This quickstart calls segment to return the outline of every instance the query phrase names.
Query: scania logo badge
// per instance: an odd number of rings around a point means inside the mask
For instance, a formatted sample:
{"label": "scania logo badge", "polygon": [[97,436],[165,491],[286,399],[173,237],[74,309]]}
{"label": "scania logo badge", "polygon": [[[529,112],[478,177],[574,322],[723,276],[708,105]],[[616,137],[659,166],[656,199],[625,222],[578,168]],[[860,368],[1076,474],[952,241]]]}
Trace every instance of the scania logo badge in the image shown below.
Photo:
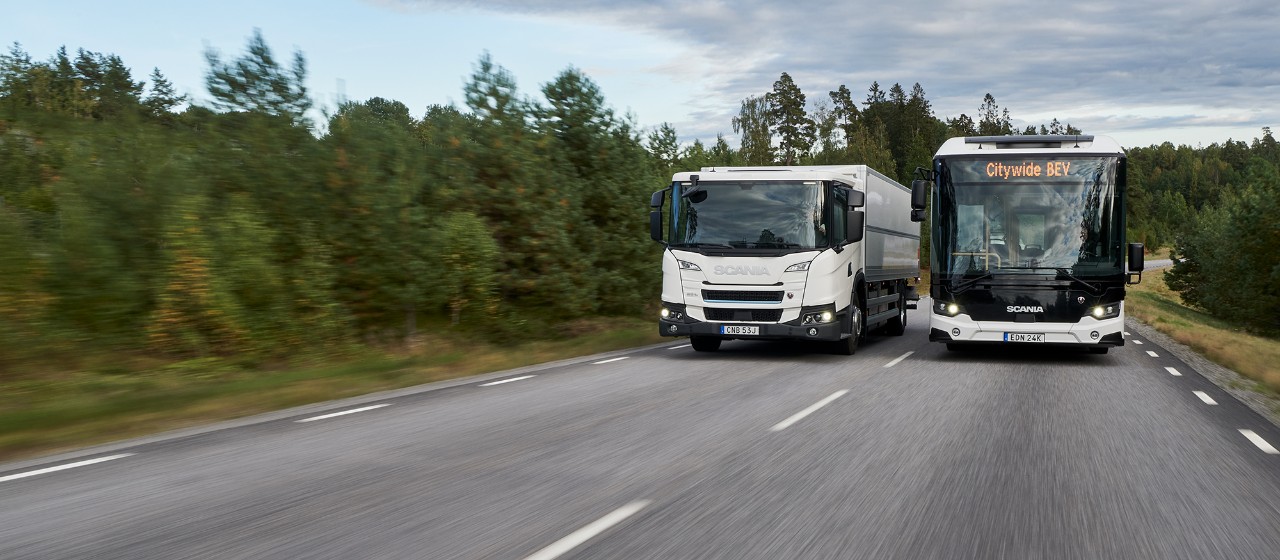
{"label": "scania logo badge", "polygon": [[794,297],[794,293],[790,292],[788,292],[787,295],[787,299],[793,299]]}
{"label": "scania logo badge", "polygon": [[1084,304],[1086,300],[1086,298],[1082,296],[1080,296],[1077,298],[1077,302],[1080,304]]}

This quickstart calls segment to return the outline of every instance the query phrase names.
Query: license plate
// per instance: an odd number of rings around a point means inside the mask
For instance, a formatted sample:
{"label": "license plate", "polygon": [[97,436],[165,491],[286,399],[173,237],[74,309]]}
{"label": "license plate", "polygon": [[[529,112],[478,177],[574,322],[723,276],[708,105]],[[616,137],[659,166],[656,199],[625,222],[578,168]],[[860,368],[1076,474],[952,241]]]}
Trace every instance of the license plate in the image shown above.
{"label": "license plate", "polygon": [[759,335],[759,326],[743,326],[723,325],[721,328],[721,334],[726,335]]}
{"label": "license plate", "polygon": [[1004,341],[1009,342],[1028,342],[1041,343],[1045,342],[1045,333],[1005,333],[1004,337]]}

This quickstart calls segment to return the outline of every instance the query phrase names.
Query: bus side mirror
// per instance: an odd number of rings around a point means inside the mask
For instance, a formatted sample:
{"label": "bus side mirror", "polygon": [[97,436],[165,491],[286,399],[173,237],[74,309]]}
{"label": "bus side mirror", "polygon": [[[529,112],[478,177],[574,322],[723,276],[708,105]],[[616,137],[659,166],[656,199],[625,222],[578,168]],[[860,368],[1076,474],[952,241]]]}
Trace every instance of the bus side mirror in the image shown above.
{"label": "bus side mirror", "polygon": [[1128,278],[1127,283],[1132,284],[1138,284],[1141,280],[1141,273],[1144,269],[1145,265],[1144,256],[1144,245],[1141,243],[1130,243],[1128,246]]}
{"label": "bus side mirror", "polygon": [[863,239],[865,220],[865,212],[857,210],[849,210],[847,213],[845,238],[846,242],[853,243],[859,242]]}
{"label": "bus side mirror", "polygon": [[911,206],[913,210],[919,210],[923,211],[926,207],[928,190],[930,189],[930,182],[925,180],[918,179],[912,181],[911,188]]}

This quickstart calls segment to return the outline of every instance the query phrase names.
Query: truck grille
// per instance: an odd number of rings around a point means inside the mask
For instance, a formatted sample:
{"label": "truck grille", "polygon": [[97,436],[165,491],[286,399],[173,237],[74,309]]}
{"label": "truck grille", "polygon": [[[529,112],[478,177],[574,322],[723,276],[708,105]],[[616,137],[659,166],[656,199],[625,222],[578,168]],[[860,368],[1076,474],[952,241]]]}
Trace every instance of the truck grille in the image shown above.
{"label": "truck grille", "polygon": [[777,322],[781,318],[783,311],[780,309],[738,309],[706,308],[705,311],[706,318],[711,321],[743,321],[766,322]]}
{"label": "truck grille", "polygon": [[783,296],[783,291],[751,291],[729,290],[709,290],[703,289],[702,293],[704,301],[749,302],[764,302],[781,303]]}

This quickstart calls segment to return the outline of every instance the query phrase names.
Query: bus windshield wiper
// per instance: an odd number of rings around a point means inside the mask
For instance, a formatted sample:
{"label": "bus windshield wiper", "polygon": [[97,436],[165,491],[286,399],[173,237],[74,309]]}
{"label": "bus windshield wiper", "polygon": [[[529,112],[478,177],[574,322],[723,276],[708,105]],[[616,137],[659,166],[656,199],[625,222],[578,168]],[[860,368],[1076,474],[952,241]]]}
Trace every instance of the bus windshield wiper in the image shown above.
{"label": "bus windshield wiper", "polygon": [[1102,295],[1102,289],[1089,282],[1081,279],[1071,274],[1068,268],[1056,268],[1057,273],[1060,277],[1064,276],[1071,280],[1079,283],[1086,287],[1089,292],[1095,295]]}
{"label": "bus windshield wiper", "polygon": [[979,282],[985,279],[993,277],[993,273],[989,270],[971,279],[966,280],[952,288],[952,293],[957,294],[962,293],[971,288]]}
{"label": "bus windshield wiper", "polygon": [[1082,285],[1086,287],[1087,291],[1095,295],[1100,295],[1104,290],[1092,283],[1074,276],[1068,268],[1062,267],[1046,267],[1028,266],[1026,267],[1001,267],[1004,269],[1029,270],[1050,270],[1055,271],[1058,279],[1066,278]]}

